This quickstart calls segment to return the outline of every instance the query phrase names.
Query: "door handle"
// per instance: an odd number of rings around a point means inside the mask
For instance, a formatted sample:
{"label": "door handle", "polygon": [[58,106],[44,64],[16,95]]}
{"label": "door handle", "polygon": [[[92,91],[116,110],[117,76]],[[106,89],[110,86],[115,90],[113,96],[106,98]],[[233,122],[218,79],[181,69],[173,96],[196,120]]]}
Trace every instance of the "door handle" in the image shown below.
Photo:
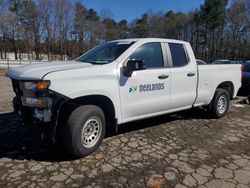
{"label": "door handle", "polygon": [[188,73],[187,75],[188,77],[192,77],[195,76],[195,73]]}
{"label": "door handle", "polygon": [[169,78],[169,75],[161,75],[157,77],[160,79],[165,79]]}

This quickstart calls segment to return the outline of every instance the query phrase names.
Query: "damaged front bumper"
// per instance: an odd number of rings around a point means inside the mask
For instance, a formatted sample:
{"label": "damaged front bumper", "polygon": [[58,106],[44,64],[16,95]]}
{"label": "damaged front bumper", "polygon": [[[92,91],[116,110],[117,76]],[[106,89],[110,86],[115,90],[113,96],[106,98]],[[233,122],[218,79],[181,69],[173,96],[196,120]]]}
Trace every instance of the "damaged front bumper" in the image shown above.
{"label": "damaged front bumper", "polygon": [[26,89],[24,86],[25,81],[16,80],[12,80],[13,89],[16,95],[13,101],[13,105],[14,111],[18,113],[19,117],[21,123],[25,125],[42,125],[46,131],[48,137],[54,141],[55,141],[56,128],[58,123],[58,118],[61,107],[66,101],[67,103],[68,98],[48,89],[44,89],[40,91],[30,89]]}

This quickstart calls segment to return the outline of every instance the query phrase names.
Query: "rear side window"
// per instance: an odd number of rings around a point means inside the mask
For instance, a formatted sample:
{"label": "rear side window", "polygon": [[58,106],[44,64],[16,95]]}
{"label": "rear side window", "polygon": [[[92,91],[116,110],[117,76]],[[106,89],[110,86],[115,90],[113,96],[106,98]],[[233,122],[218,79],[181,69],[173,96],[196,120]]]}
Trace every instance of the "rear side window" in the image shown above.
{"label": "rear side window", "polygon": [[129,59],[133,59],[144,60],[147,69],[148,68],[163,68],[164,66],[162,52],[161,48],[161,44],[157,42],[152,42],[154,43],[148,43],[144,44],[136,49],[135,52],[134,52],[130,55]]}
{"label": "rear side window", "polygon": [[182,44],[170,43],[169,44],[170,52],[172,57],[173,67],[182,67],[188,64],[188,62],[185,50],[183,45]]}

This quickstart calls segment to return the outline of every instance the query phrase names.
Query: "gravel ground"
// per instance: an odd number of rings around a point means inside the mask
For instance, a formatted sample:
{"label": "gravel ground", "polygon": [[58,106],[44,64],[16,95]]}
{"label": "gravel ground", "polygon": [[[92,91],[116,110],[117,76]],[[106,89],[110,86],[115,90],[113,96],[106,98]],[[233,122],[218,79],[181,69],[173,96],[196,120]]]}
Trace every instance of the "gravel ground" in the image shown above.
{"label": "gravel ground", "polygon": [[12,90],[11,80],[9,78],[2,76],[0,76],[0,113],[6,112],[10,112],[13,111],[12,104],[12,100],[14,96],[13,89]]}
{"label": "gravel ground", "polygon": [[0,76],[0,97],[1,101],[0,106],[0,187],[116,187],[170,187],[183,188],[187,187],[216,188],[246,188],[250,186],[250,106],[236,107],[232,105],[227,116],[221,119],[209,119],[207,115],[203,110],[195,109],[171,115],[167,115],[135,122],[120,126],[118,134],[108,134],[101,147],[93,154],[87,157],[75,160],[66,155],[64,151],[55,147],[45,147],[41,141],[35,124],[32,128],[25,128],[19,125],[16,114],[12,113],[11,101],[13,96],[9,80]]}

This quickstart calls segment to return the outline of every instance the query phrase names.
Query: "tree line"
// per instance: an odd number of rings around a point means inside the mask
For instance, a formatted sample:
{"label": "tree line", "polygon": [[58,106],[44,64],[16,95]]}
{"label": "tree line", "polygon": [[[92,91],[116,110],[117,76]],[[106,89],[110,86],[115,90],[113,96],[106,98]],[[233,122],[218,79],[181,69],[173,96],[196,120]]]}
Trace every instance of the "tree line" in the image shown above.
{"label": "tree line", "polygon": [[222,59],[243,60],[250,59],[250,0],[234,0],[229,4],[228,0],[204,0],[204,3],[198,8],[187,13],[170,11],[164,12],[154,12],[150,10],[144,13],[141,17],[129,22],[125,19],[120,21],[115,21],[113,13],[106,8],[99,12],[93,9],[85,7],[81,1],[73,3],[69,0],[0,0],[0,59],[6,58],[6,52],[13,52],[16,60],[20,58],[22,53],[35,53],[35,59],[40,60],[40,54],[47,54],[49,60],[53,60],[59,57],[63,60],[66,56],[73,59],[95,46],[104,42],[116,39],[131,38],[156,37],[183,40],[190,42],[197,58],[210,62],[216,59]]}

